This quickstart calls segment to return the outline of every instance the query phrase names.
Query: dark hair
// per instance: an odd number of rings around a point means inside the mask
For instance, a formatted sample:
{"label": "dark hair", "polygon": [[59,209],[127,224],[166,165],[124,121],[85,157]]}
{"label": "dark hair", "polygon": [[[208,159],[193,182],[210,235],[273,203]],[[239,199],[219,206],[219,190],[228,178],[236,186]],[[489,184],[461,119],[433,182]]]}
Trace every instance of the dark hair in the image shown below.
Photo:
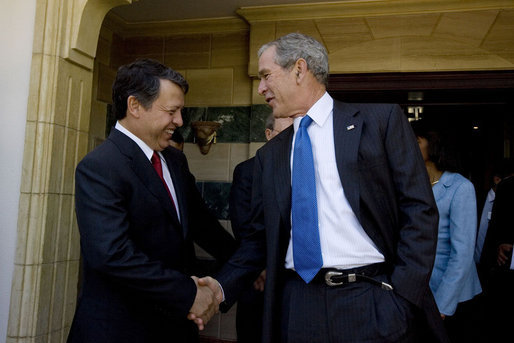
{"label": "dark hair", "polygon": [[112,89],[113,112],[117,120],[123,119],[126,115],[127,107],[127,100],[129,96],[134,96],[146,110],[150,107],[159,94],[160,88],[160,79],[168,80],[179,86],[186,94],[188,90],[189,86],[187,82],[181,74],[155,60],[149,59],[139,59],[132,63],[119,67]]}
{"label": "dark hair", "polygon": [[275,118],[272,112],[266,119],[265,124],[265,129],[274,130]]}
{"label": "dark hair", "polygon": [[171,140],[172,140],[178,144],[180,144],[184,143],[184,138],[182,134],[177,130],[176,129],[172,135]]}
{"label": "dark hair", "polygon": [[457,172],[461,172],[462,167],[456,155],[455,147],[449,141],[446,135],[429,126],[421,120],[412,122],[411,125],[417,138],[418,136],[426,139],[428,143],[428,159],[433,162],[438,170],[442,171]]}

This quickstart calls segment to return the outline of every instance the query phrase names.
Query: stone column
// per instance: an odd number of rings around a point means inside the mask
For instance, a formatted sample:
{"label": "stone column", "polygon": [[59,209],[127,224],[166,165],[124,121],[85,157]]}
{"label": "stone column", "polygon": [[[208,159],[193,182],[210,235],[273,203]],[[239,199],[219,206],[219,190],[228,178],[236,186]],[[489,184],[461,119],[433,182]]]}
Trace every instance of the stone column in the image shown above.
{"label": "stone column", "polygon": [[37,0],[30,89],[29,93],[18,224],[18,233],[8,329],[7,342],[65,342],[75,308],[80,254],[78,232],[74,212],[74,170],[77,163],[89,151],[88,138],[94,60],[99,32],[105,14],[114,6],[129,3],[133,0]]}

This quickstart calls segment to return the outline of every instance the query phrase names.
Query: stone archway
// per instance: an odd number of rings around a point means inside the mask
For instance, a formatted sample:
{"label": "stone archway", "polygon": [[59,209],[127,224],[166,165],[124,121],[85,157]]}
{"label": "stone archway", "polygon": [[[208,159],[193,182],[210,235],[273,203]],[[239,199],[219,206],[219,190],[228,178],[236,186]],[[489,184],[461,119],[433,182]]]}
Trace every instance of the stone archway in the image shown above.
{"label": "stone archway", "polygon": [[130,4],[133,0],[37,0],[27,120],[26,125],[20,200],[18,219],[18,233],[8,327],[7,342],[64,342],[73,316],[76,300],[79,259],[79,242],[74,213],[74,170],[77,163],[88,151],[88,140],[93,68],[99,31],[104,17],[111,8],[124,4]]}

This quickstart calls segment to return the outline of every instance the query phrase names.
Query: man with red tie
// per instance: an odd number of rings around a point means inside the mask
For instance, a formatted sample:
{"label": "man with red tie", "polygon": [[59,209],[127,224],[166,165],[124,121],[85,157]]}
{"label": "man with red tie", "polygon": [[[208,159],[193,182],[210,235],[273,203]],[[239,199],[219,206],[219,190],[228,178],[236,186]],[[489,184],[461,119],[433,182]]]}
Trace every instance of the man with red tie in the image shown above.
{"label": "man with red tie", "polygon": [[194,241],[216,258],[226,261],[235,247],[234,240],[220,225],[216,218],[208,211],[196,187],[194,177],[189,171],[184,153],[169,147],[172,133],[183,124],[181,113],[188,88],[186,80],[178,73],[156,61],[150,60],[139,60],[131,64],[120,67],[113,85],[113,111],[118,122],[104,143],[84,157],[76,168],[76,211],[81,240],[81,249],[83,260],[83,278],[76,311],[68,342],[114,343],[119,342],[198,342],[198,329],[195,323],[187,319],[188,315],[203,319],[204,324],[217,311],[219,300],[210,288],[198,285],[197,278],[191,275],[194,262]]}

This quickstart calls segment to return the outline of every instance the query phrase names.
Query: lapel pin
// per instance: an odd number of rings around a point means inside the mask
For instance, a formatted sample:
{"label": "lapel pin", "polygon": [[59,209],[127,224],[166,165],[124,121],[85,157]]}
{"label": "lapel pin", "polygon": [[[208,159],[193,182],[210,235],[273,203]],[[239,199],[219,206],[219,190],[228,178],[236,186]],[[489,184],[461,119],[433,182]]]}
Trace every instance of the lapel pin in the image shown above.
{"label": "lapel pin", "polygon": [[346,130],[347,128],[347,131],[354,129],[356,127],[354,125],[350,125],[348,126],[347,126]]}

